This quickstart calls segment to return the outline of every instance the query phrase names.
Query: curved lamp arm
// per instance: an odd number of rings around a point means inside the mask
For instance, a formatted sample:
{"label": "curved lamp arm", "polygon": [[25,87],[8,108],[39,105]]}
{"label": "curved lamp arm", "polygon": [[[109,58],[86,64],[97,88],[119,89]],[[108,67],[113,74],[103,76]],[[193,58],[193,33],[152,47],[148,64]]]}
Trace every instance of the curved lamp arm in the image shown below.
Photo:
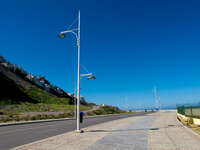
{"label": "curved lamp arm", "polygon": [[74,32],[78,29],[74,29],[72,30],[68,30],[60,32],[59,37],[61,38],[65,38],[65,36],[67,33],[71,33],[75,35],[75,36],[78,41],[78,36],[76,32]]}

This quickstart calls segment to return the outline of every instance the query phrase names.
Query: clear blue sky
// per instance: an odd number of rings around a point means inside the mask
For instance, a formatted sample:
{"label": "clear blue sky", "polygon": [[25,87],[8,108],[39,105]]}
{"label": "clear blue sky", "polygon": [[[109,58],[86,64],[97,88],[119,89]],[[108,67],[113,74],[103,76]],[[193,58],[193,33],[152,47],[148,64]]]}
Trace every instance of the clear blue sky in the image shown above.
{"label": "clear blue sky", "polygon": [[[40,74],[45,76],[50,82],[61,87],[71,94],[74,90],[76,75],[77,56],[76,41],[74,37],[70,35],[65,39],[59,39],[57,35],[61,31],[66,29],[78,15],[78,10],[81,9],[81,65],[86,66],[89,71],[94,73],[97,78],[95,81],[82,80],[81,85],[81,94],[89,101],[101,104],[103,103],[123,107],[149,107],[155,105],[152,90],[155,85],[158,87],[158,93],[161,99],[161,104],[164,106],[174,105],[178,103],[195,102],[200,101],[200,27],[200,2],[192,0],[188,1],[178,0],[169,0],[165,1],[157,0],[128,0],[124,1],[118,0],[83,0],[85,1],[71,0],[8,0],[0,2],[0,54],[13,63],[20,65],[27,71],[36,75]],[[85,73],[83,68],[81,73]]]}

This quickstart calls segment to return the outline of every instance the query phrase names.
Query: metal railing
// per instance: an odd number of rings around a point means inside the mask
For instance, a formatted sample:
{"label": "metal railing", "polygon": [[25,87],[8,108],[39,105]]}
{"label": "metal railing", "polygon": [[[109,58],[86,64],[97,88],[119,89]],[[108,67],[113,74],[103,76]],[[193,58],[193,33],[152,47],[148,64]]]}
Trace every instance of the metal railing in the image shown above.
{"label": "metal railing", "polygon": [[192,105],[194,106],[190,105],[192,106],[187,105],[183,105],[181,106],[177,106],[177,111],[178,113],[189,117],[200,118],[200,105],[194,105],[196,106]]}

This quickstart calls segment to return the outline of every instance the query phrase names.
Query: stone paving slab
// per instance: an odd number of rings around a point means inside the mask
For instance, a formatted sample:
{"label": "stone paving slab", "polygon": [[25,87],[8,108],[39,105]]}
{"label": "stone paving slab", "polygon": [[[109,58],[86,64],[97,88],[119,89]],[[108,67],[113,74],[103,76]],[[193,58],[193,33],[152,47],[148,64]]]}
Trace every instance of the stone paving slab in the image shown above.
{"label": "stone paving slab", "polygon": [[181,125],[177,119],[176,112],[172,111],[168,111],[168,112],[157,114],[159,117],[155,122],[152,127],[154,128],[158,128],[158,130],[153,130],[149,131],[149,140],[148,138],[149,144],[149,150],[200,150],[200,136],[195,136],[197,135],[188,132],[182,124]]}
{"label": "stone paving slab", "polygon": [[147,143],[148,137],[148,130],[150,130],[153,123],[156,118],[156,116],[149,116],[147,117],[146,117],[139,119],[135,122],[130,123],[124,126],[118,130],[112,131],[106,136],[102,138],[102,139],[90,146],[87,150],[134,150],[147,150],[148,142]]}

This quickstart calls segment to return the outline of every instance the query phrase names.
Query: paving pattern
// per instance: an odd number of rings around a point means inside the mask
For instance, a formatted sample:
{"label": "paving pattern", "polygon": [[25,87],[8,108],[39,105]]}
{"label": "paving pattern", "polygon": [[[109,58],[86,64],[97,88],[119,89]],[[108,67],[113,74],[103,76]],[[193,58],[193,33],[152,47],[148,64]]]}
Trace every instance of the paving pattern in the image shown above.
{"label": "paving pattern", "polygon": [[[60,120],[47,122],[45,121],[40,122],[35,121],[35,123],[22,124],[18,123],[17,125],[1,126],[3,124],[0,124],[0,150],[8,150],[15,147],[44,139],[54,136],[63,134],[69,132],[70,132],[76,129],[76,120],[64,120]],[[148,113],[142,112],[138,112],[136,113],[124,114],[118,115],[102,116],[97,117],[85,118],[82,124],[81,123],[81,128],[85,128],[90,126],[112,121],[129,117],[138,116],[143,116],[146,114],[150,114]]]}
{"label": "paving pattern", "polygon": [[152,127],[154,128],[158,128],[158,130],[153,130],[149,131],[149,140],[148,138],[149,146],[149,150],[200,150],[200,136],[196,136],[193,132],[192,134],[193,131],[186,129],[176,118],[176,113],[174,112],[169,112],[171,111],[167,112],[163,112],[159,114],[156,114],[160,116],[159,117],[154,123]]}
{"label": "paving pattern", "polygon": [[130,123],[117,130],[113,130],[106,136],[97,142],[90,146],[87,150],[133,150],[131,149],[140,150],[147,150],[148,142],[147,143],[148,137],[148,131],[150,130],[153,123],[157,116],[151,116],[147,117],[139,119],[135,122]]}
{"label": "paving pattern", "polygon": [[85,132],[81,134],[79,133],[71,132],[60,135],[36,142],[23,146],[15,148],[15,150],[200,150],[200,136],[195,134],[191,131],[183,126],[176,118],[176,111],[160,111],[162,112],[141,116],[131,117],[113,121],[108,122],[85,128]]}
{"label": "paving pattern", "polygon": [[145,116],[133,116],[135,117],[130,117],[118,120],[116,120],[100,124],[92,126],[85,128],[84,129],[85,132],[83,133],[70,132],[53,137],[49,138],[39,141],[22,146],[14,148],[14,150],[85,150],[89,147],[88,146],[92,145],[103,138],[104,137],[105,137],[112,131],[114,131],[120,129],[129,123],[137,121],[137,120],[142,118]]}

